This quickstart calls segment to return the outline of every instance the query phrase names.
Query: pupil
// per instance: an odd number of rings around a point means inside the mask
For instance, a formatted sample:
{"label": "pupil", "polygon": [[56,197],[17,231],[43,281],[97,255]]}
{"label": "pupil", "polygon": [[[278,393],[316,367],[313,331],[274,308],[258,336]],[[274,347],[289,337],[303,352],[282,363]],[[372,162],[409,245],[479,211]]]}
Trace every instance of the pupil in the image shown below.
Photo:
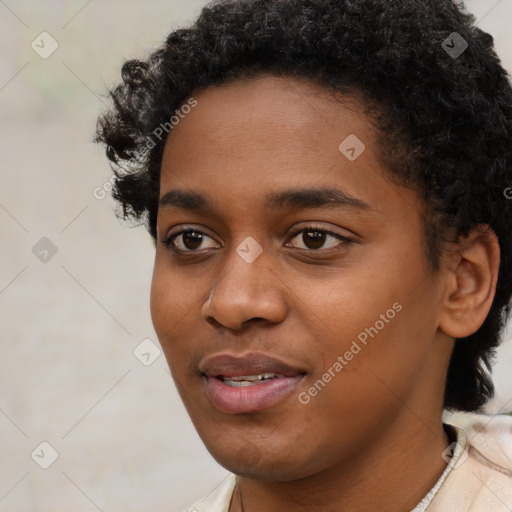
{"label": "pupil", "polygon": [[196,249],[201,245],[202,241],[202,235],[196,232],[190,231],[183,234],[183,242],[185,246],[189,249]]}
{"label": "pupil", "polygon": [[325,238],[326,234],[322,232],[316,231],[305,231],[303,234],[303,241],[308,248],[316,249],[321,247],[325,242]]}

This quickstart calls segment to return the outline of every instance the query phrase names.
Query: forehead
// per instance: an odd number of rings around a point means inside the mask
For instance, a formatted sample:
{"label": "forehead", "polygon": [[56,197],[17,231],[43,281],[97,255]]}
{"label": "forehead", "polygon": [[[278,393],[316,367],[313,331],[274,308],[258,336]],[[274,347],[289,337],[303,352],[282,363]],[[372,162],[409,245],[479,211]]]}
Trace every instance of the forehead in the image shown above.
{"label": "forehead", "polygon": [[268,208],[270,192],[308,188],[340,188],[349,196],[357,198],[378,212],[388,200],[382,190],[396,187],[385,178],[384,170],[377,158],[375,129],[357,98],[341,96],[317,84],[288,77],[260,76],[255,78],[207,88],[194,94],[197,104],[172,130],[166,142],[161,169],[161,197],[176,189],[209,196],[211,205],[231,207],[235,199],[240,206],[253,207],[256,201]]}
{"label": "forehead", "polygon": [[[292,169],[303,165],[330,168],[340,160],[340,145],[348,138],[358,152],[366,151],[362,158],[368,163],[373,157],[375,143],[374,128],[369,118],[364,114],[362,105],[352,96],[344,96],[304,79],[263,75],[218,86],[212,86],[193,94],[197,105],[174,126],[167,139],[163,156],[162,176],[164,180],[169,172],[178,173],[185,162],[189,168],[200,161],[203,172],[207,174],[209,169],[222,167],[226,170],[235,167],[240,170],[252,164],[258,164],[264,161],[266,168],[274,168],[281,175],[289,175]],[[372,166],[379,164],[373,160]],[[353,150],[347,146],[344,150]]]}
{"label": "forehead", "polygon": [[[301,136],[300,129],[306,131],[309,139],[313,142],[324,136],[327,131],[339,130],[340,122],[364,132],[374,132],[370,119],[365,115],[360,93],[342,94],[303,78],[267,75],[257,76],[234,81],[226,84],[211,86],[193,94],[198,105],[170,132],[166,146],[170,145],[185,131],[191,120],[194,120],[194,130],[202,130],[202,136],[224,131],[237,127],[248,129],[263,136],[270,135],[273,127],[277,126],[292,137]],[[367,140],[371,136],[367,133]]]}

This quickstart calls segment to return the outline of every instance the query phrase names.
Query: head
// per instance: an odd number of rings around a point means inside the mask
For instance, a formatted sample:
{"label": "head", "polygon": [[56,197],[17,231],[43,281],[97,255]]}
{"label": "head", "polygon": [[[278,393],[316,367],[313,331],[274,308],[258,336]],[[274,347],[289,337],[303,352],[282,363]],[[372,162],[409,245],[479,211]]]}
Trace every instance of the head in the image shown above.
{"label": "head", "polygon": [[[122,216],[144,222],[157,245],[150,306],[153,322],[181,396],[198,431],[215,458],[235,472],[267,473],[272,461],[262,459],[262,442],[281,461],[275,476],[298,479],[354,452],[390,423],[407,420],[412,403],[427,417],[443,409],[477,411],[492,396],[491,359],[499,341],[512,291],[512,201],[507,198],[512,182],[512,87],[493,50],[492,38],[474,26],[474,19],[449,0],[411,1],[235,0],[210,3],[192,27],[175,31],[146,61],[127,61],[122,70],[123,83],[111,91],[113,106],[99,119],[97,140],[105,144],[117,178],[114,193]],[[269,353],[285,366],[293,393],[272,406],[236,411],[215,395],[218,384],[205,377],[217,369],[213,356]],[[469,45],[456,59],[443,48],[444,41],[456,31]],[[252,364],[265,366],[255,355]]]}

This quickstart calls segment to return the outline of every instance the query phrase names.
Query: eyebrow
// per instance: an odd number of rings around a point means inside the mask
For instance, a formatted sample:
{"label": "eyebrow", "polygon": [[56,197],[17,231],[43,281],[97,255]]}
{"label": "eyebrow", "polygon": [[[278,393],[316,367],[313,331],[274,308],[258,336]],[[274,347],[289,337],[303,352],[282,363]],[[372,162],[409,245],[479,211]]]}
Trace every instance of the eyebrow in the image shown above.
{"label": "eyebrow", "polygon": [[[265,198],[264,204],[268,209],[275,210],[282,209],[295,210],[313,208],[320,208],[333,209],[342,208],[356,210],[375,210],[371,206],[362,200],[347,193],[340,189],[329,187],[305,189],[304,188],[294,189],[268,194]],[[163,195],[159,201],[159,211],[169,207],[175,207],[191,211],[197,211],[203,213],[215,213],[215,204],[206,196],[199,193],[180,190],[171,190]]]}

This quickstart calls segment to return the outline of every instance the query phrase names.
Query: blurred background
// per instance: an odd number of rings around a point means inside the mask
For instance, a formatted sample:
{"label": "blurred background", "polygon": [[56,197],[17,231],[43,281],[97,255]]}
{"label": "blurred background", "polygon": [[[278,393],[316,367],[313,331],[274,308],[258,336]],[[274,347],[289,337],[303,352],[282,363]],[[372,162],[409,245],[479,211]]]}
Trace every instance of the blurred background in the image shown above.
{"label": "blurred background", "polygon": [[[3,338],[0,377],[0,512],[50,512],[70,510],[77,512],[177,512],[211,491],[227,472],[213,461],[200,441],[180,401],[154,333],[149,312],[149,291],[154,251],[150,237],[144,229],[119,225],[110,196],[110,171],[102,148],[92,143],[97,114],[106,107],[104,92],[118,80],[120,68],[126,58],[141,58],[160,45],[171,30],[193,21],[204,4],[203,0],[154,0],[146,3],[130,0],[74,0],[58,1],[0,0],[0,41],[5,50],[0,61],[1,164],[0,211],[0,317]],[[512,72],[512,0],[474,0],[465,2],[467,9],[475,13],[480,27],[493,35],[504,66]],[[498,394],[488,408],[489,412],[512,410],[512,345],[510,328],[495,367]]]}

